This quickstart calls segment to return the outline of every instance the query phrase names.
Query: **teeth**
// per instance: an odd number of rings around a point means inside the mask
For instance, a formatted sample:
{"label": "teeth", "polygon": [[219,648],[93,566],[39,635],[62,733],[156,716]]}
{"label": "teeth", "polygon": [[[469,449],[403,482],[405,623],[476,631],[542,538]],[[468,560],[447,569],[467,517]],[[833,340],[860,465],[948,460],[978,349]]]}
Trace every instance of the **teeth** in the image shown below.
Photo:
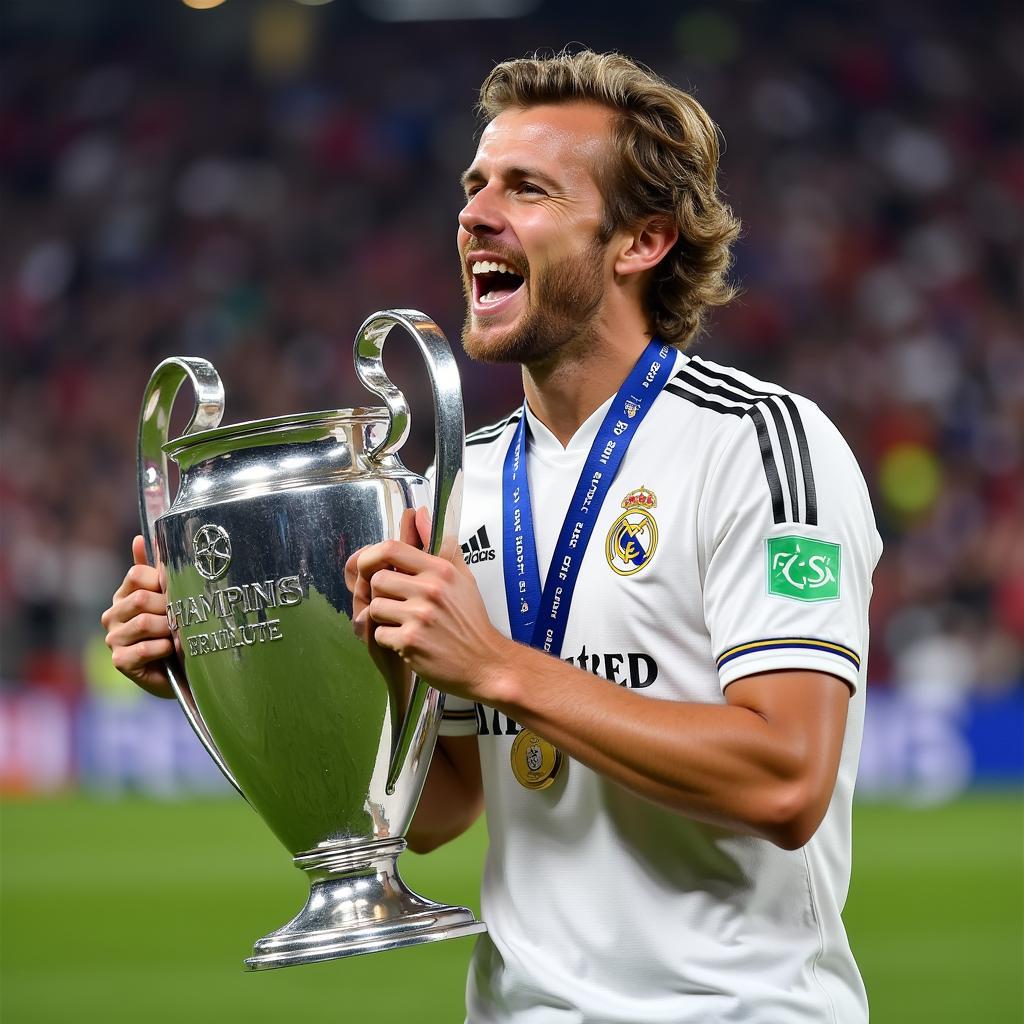
{"label": "teeth", "polygon": [[510,268],[504,263],[499,263],[492,261],[479,261],[472,264],[472,274],[477,275],[487,273],[504,273],[515,274],[514,270]]}

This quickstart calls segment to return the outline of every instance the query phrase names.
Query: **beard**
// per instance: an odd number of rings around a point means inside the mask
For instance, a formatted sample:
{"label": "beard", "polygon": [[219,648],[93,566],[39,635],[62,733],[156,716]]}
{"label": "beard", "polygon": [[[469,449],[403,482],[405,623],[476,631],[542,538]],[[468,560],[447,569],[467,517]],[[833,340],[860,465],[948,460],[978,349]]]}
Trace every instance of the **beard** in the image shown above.
{"label": "beard", "polygon": [[598,316],[603,298],[602,263],[605,246],[596,238],[584,250],[525,280],[521,287],[528,289],[526,299],[527,307],[517,323],[505,329],[479,328],[474,325],[472,310],[472,281],[464,281],[467,298],[467,310],[462,335],[463,348],[474,361],[496,364],[531,364],[547,359],[559,350],[587,336]]}

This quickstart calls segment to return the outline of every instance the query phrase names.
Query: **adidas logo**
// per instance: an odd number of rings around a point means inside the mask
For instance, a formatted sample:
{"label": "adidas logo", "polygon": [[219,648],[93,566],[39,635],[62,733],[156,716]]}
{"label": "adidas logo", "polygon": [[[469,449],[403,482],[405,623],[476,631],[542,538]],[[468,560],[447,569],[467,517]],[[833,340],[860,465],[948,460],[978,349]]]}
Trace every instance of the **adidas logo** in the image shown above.
{"label": "adidas logo", "polygon": [[460,546],[466,563],[471,565],[480,562],[493,560],[496,556],[496,552],[491,545],[487,535],[486,526],[481,526],[477,532],[465,543]]}

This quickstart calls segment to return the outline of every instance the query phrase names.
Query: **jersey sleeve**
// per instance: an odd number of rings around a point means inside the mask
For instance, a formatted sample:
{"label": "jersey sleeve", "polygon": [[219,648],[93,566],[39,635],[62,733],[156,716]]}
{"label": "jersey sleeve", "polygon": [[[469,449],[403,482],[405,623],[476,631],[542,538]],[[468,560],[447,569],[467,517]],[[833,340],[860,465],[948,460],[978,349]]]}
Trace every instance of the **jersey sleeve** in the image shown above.
{"label": "jersey sleeve", "polygon": [[838,431],[812,402],[785,394],[769,398],[740,419],[708,477],[698,510],[698,541],[703,582],[704,613],[722,689],[740,677],[769,671],[803,669],[836,675],[856,691],[867,655],[867,609],[871,588],[871,574],[882,550],[863,478],[855,458]]}
{"label": "jersey sleeve", "polygon": [[477,734],[477,720],[476,705],[470,701],[447,694],[445,702],[439,734],[445,736],[468,736]]}

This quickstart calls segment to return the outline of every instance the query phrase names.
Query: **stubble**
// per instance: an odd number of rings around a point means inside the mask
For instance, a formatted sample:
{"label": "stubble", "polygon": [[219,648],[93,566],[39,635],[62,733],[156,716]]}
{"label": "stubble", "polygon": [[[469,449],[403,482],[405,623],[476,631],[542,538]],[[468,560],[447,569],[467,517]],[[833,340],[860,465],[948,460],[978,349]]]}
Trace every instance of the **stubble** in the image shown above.
{"label": "stubble", "polygon": [[472,283],[464,280],[467,300],[467,310],[462,336],[464,349],[472,359],[483,363],[528,365],[550,359],[558,350],[573,345],[591,333],[599,313],[603,297],[602,265],[605,246],[596,238],[581,252],[562,261],[558,265],[525,280],[522,287],[527,289],[527,309],[517,324],[503,332],[475,328],[471,311]]}

